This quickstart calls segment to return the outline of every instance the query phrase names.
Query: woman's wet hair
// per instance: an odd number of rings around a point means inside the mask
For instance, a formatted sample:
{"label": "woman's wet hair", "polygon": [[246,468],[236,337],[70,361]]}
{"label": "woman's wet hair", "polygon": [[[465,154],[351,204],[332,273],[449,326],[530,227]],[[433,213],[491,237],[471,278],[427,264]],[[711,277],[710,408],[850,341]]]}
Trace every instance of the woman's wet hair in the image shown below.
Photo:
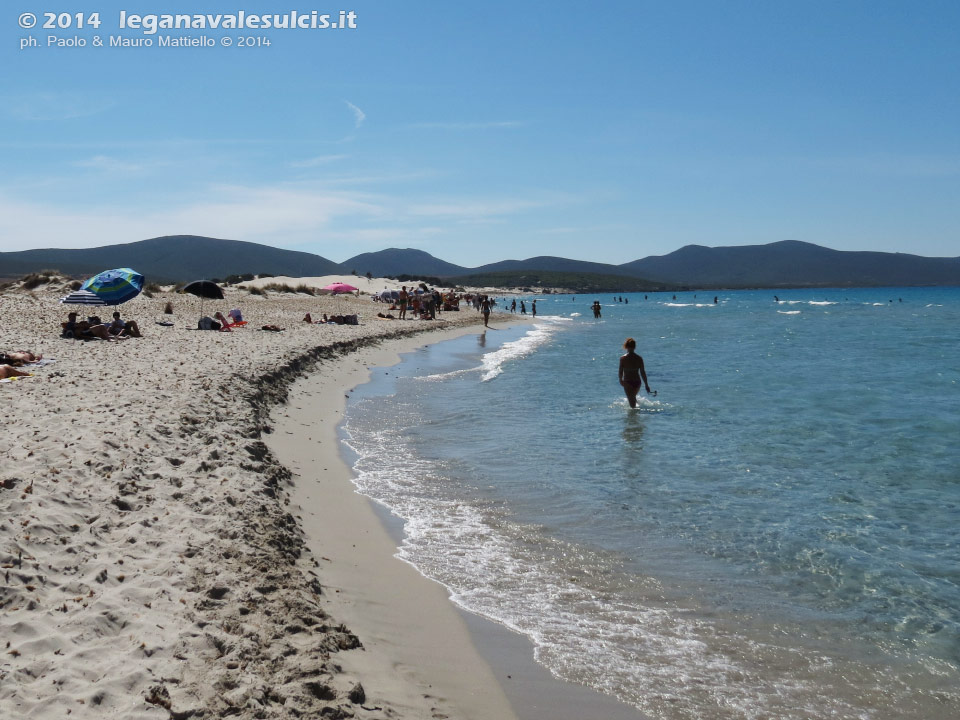
{"label": "woman's wet hair", "polygon": [[624,349],[631,350],[636,348],[636,342],[631,336],[624,341],[623,347]]}

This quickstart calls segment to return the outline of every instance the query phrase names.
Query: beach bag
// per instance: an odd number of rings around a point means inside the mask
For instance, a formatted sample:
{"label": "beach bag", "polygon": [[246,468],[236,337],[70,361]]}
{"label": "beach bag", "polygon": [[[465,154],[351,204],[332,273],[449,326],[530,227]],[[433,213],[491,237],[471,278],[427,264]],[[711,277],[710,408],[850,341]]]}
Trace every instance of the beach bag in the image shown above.
{"label": "beach bag", "polygon": [[217,330],[217,331],[221,329],[221,324],[215,320],[207,316],[205,316],[198,321],[198,329],[201,330]]}

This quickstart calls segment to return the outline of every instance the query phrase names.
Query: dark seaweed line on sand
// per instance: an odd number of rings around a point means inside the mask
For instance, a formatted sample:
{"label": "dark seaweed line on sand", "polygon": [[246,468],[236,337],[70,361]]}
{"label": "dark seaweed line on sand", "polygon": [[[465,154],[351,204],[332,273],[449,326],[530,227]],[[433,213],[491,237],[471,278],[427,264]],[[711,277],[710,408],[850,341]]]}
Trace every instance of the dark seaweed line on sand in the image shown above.
{"label": "dark seaweed line on sand", "polygon": [[[219,419],[240,395],[248,412],[233,416],[234,428],[248,441],[238,469],[251,478],[244,498],[237,497],[236,482],[224,502],[223,528],[211,543],[195,549],[191,614],[207,643],[203,656],[185,652],[184,657],[203,657],[197,673],[183,673],[192,680],[179,684],[174,694],[163,682],[150,688],[147,701],[166,707],[173,718],[204,717],[282,718],[301,717],[348,718],[397,718],[394,709],[366,707],[362,684],[342,677],[334,653],[362,647],[359,639],[320,608],[321,582],[313,569],[318,565],[305,545],[304,534],[296,519],[284,508],[290,503],[283,486],[292,482],[292,473],[273,456],[261,436],[272,431],[268,417],[275,406],[285,403],[294,381],[345,355],[396,338],[433,330],[414,328],[394,333],[318,346],[284,361],[282,365],[253,379],[237,375],[231,388],[212,388],[216,406],[206,418]],[[206,431],[208,423],[201,414],[187,411],[181,418],[182,431],[194,437]],[[229,585],[216,581],[223,568],[235,574]],[[237,692],[242,685],[255,686],[252,692]],[[205,460],[198,469],[214,469]],[[237,392],[244,384],[250,392]],[[237,674],[246,676],[240,684]],[[211,436],[209,445],[219,441]]]}

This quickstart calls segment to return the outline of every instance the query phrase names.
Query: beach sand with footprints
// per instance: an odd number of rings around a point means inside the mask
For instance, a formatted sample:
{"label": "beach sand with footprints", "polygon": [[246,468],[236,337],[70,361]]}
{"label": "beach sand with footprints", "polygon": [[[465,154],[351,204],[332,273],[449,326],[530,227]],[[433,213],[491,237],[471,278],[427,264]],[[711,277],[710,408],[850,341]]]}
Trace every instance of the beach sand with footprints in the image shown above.
{"label": "beach sand with footprints", "polygon": [[[143,294],[118,308],[125,318],[138,320],[145,337],[114,342],[60,339],[60,324],[72,307],[57,302],[70,289],[63,279],[27,290],[16,284],[0,292],[0,350],[29,349],[54,362],[26,368],[33,376],[0,385],[6,432],[0,447],[0,579],[0,718],[318,717],[512,718],[512,711],[490,668],[476,654],[463,621],[441,589],[385,554],[382,545],[351,542],[347,533],[384,532],[366,502],[360,516],[349,516],[346,504],[359,502],[345,478],[329,496],[320,486],[296,487],[303,476],[321,481],[335,469],[345,474],[333,434],[317,435],[323,467],[287,467],[275,452],[296,453],[296,448],[277,449],[271,413],[284,413],[289,387],[299,377],[322,378],[331,431],[338,420],[336,399],[362,380],[368,365],[443,336],[474,329],[482,320],[474,311],[444,313],[437,322],[385,320],[368,296],[313,297],[303,294],[269,292],[263,297],[228,288],[225,301],[205,301],[204,314],[240,307],[250,325],[230,333],[196,331],[199,299],[170,293]],[[409,592],[378,598],[351,593],[353,578],[394,572]],[[298,491],[324,507],[341,497],[345,505],[340,525],[302,519],[315,513],[290,501]],[[303,314],[359,314],[361,325],[312,325],[302,322]],[[434,662],[417,663],[416,653],[435,654]],[[257,330],[267,323],[287,328],[278,333]],[[110,317],[110,308],[80,309]]]}

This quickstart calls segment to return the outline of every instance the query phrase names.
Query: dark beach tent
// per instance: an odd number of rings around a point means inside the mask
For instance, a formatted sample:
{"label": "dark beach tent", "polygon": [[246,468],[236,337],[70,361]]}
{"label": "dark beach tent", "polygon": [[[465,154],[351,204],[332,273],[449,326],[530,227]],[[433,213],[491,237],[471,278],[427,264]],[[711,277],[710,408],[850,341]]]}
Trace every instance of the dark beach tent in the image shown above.
{"label": "dark beach tent", "polygon": [[192,294],[201,298],[212,299],[225,299],[222,290],[215,282],[203,280],[190,282],[182,288],[181,292]]}
{"label": "dark beach tent", "polygon": [[201,298],[200,313],[203,317],[203,303],[204,299],[224,299],[223,291],[217,284],[211,281],[200,280],[189,283],[182,288],[181,292],[192,294]]}

